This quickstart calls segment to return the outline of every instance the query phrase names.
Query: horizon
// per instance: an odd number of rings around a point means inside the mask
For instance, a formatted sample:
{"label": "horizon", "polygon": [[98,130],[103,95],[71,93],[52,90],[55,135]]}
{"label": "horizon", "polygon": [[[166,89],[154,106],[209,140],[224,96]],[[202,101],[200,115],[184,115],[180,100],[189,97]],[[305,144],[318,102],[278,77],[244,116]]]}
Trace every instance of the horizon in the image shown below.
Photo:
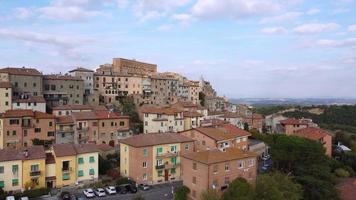
{"label": "horizon", "polygon": [[77,66],[94,69],[105,63],[111,63],[114,56],[157,64],[160,72],[173,71],[195,80],[202,76],[213,85],[219,95],[225,95],[231,99],[246,98],[271,98],[275,99],[288,98],[298,99],[313,98],[327,98],[356,99],[355,89],[356,81],[356,12],[356,0],[333,0],[308,2],[304,0],[253,0],[248,2],[241,0],[230,1],[204,0],[135,0],[131,1],[125,0],[32,0],[28,1],[0,1],[0,8],[0,61],[0,67],[11,67],[34,66],[44,73],[65,73]]}

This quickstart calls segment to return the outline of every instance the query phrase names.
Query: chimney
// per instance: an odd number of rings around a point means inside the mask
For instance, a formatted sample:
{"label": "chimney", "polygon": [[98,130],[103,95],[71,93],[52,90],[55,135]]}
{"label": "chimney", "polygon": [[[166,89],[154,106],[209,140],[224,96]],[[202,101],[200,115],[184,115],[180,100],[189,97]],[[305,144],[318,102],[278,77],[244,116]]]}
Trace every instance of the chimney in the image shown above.
{"label": "chimney", "polygon": [[26,148],[23,152],[24,155],[27,159],[28,155],[28,150]]}

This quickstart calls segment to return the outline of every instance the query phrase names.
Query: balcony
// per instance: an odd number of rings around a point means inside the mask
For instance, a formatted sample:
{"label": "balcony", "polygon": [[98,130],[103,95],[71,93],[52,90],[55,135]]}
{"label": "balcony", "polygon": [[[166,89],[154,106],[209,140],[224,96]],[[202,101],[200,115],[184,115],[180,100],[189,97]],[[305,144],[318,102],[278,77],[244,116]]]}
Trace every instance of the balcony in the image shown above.
{"label": "balcony", "polygon": [[176,164],[172,163],[165,163],[167,164],[160,165],[156,165],[155,168],[156,170],[169,169],[176,168],[180,166],[180,163],[174,163]]}
{"label": "balcony", "polygon": [[78,135],[77,140],[78,142],[87,141],[89,140],[89,136],[83,136],[79,137]]}
{"label": "balcony", "polygon": [[75,129],[79,132],[86,132],[90,129],[87,127],[78,127]]}
{"label": "balcony", "polygon": [[165,165],[157,165],[156,164],[155,169],[160,170],[161,169],[165,169]]}
{"label": "balcony", "polygon": [[73,170],[72,169],[71,167],[66,167],[68,168],[62,168],[62,173],[69,173]]}
{"label": "balcony", "polygon": [[39,176],[41,175],[41,171],[31,171],[30,174],[30,176],[34,177]]}
{"label": "balcony", "polygon": [[165,153],[162,153],[157,155],[156,157],[159,158],[166,158],[179,156],[179,152],[169,152]]}

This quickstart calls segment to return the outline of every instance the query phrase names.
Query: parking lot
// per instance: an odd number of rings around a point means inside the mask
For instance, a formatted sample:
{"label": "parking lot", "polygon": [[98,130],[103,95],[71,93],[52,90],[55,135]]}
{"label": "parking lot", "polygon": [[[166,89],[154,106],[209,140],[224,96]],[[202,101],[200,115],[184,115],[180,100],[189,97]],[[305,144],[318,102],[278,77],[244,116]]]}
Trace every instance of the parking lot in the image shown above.
{"label": "parking lot", "polygon": [[[177,187],[182,185],[182,183],[180,182],[173,182],[175,183],[170,183],[151,186],[149,190],[144,191],[140,190],[135,194],[130,194],[132,193],[125,194],[107,195],[104,197],[98,197],[92,198],[90,199],[97,200],[109,200],[113,199],[118,200],[129,200],[140,194],[146,199],[144,200],[171,200],[173,199],[172,188],[172,186],[174,190]],[[60,199],[56,196],[45,198],[40,198],[43,200],[56,200]],[[82,189],[78,190],[74,190],[70,191],[72,195],[73,194],[82,194]]]}

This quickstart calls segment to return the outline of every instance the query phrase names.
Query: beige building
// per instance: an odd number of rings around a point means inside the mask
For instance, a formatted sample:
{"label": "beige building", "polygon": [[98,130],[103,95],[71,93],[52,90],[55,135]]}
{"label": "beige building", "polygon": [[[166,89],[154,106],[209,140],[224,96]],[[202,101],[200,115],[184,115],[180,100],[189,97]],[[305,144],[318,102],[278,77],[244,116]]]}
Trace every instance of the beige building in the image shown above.
{"label": "beige building", "polygon": [[70,71],[69,70],[69,75],[75,77],[77,77],[83,80],[84,82],[84,93],[85,95],[89,95],[89,94],[93,93],[94,81],[94,71],[92,70],[80,67],[79,67]]}
{"label": "beige building", "polygon": [[124,176],[129,177],[138,183],[153,184],[163,183],[180,180],[181,174],[181,170],[180,166],[181,162],[181,156],[194,151],[194,144],[192,139],[180,135],[176,133],[172,133],[170,134],[141,134],[126,139],[120,140],[120,174]]}
{"label": "beige building", "polygon": [[230,148],[225,151],[221,151],[216,149],[185,154],[182,155],[182,160],[181,167],[183,184],[189,188],[190,188],[189,199],[196,200],[200,200],[201,193],[209,189],[215,190],[221,194],[235,178],[241,177],[247,180],[250,184],[255,185],[257,173],[257,162],[256,155],[253,153],[244,151],[234,148]]}
{"label": "beige building", "polygon": [[40,73],[37,69],[31,68],[11,68],[10,67],[6,68],[0,69],[0,81],[6,81],[11,83],[13,87],[12,86],[13,97],[18,96],[22,94],[26,94],[34,96],[42,96],[42,73]]}
{"label": "beige building", "polygon": [[188,89],[188,100],[193,103],[195,104],[199,104],[200,103],[199,100],[199,93],[200,91],[199,82],[195,81],[188,81],[184,84],[187,84],[189,86]]}
{"label": "beige building", "polygon": [[74,112],[94,111],[103,111],[107,110],[105,106],[100,106],[82,105],[60,105],[62,106],[57,106],[52,108],[53,114],[53,115],[58,116],[69,116]]}
{"label": "beige building", "polygon": [[183,113],[184,111],[179,109],[166,107],[157,108],[151,107],[146,107],[141,110],[142,115],[143,113],[144,128],[144,132],[145,134],[150,133],[159,133],[176,132],[180,132],[184,130],[184,118]]}
{"label": "beige building", "polygon": [[84,81],[80,78],[70,76],[66,75],[43,75],[43,93],[47,103],[48,107],[54,107],[59,105],[76,104],[83,104],[84,86]]}
{"label": "beige building", "polygon": [[178,97],[179,83],[177,78],[173,76],[170,76],[166,74],[157,74],[151,76],[151,85],[152,95],[150,98],[151,104],[157,105],[161,106],[168,105],[175,103],[178,101]]}
{"label": "beige building", "polygon": [[42,112],[46,112],[46,103],[45,99],[41,96],[37,96],[21,95],[22,96],[15,97],[12,101],[12,109],[16,110],[17,109],[30,109],[30,110]]}
{"label": "beige building", "polygon": [[121,58],[113,58],[113,63],[112,65],[115,72],[123,73],[128,74],[133,74],[146,75],[153,74],[157,72],[157,65],[138,61]]}
{"label": "beige building", "polygon": [[10,82],[0,82],[0,113],[4,113],[6,111],[11,109],[12,107],[12,87]]}

